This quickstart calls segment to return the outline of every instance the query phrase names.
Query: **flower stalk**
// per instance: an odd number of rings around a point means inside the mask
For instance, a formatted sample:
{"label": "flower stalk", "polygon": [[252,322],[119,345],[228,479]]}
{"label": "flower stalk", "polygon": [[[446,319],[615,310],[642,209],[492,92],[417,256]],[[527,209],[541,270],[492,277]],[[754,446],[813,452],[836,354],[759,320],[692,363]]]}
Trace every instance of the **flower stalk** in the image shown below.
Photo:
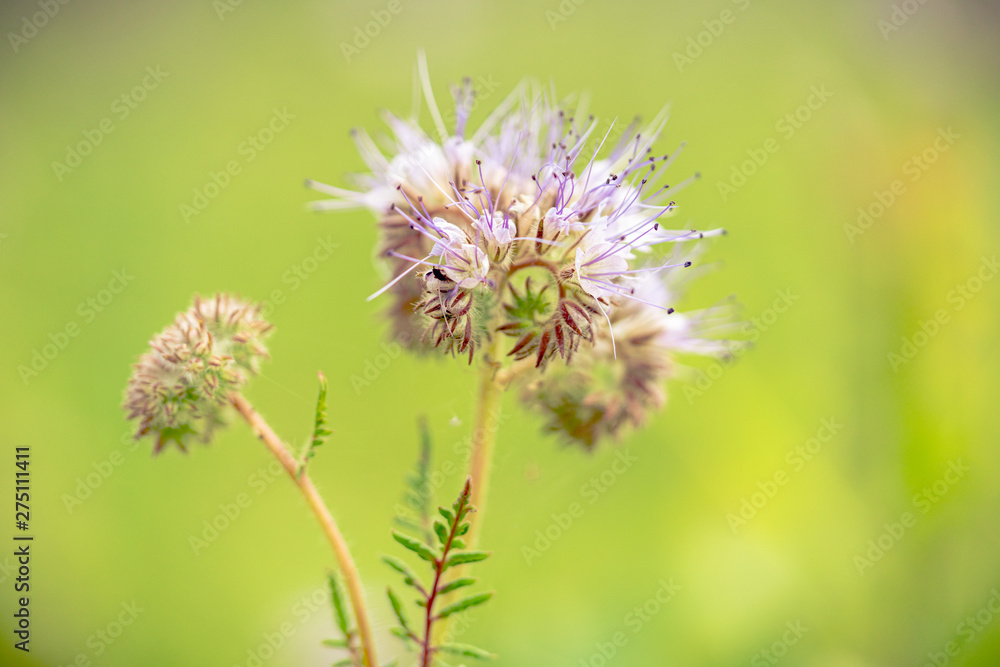
{"label": "flower stalk", "polygon": [[378,667],[371,625],[365,604],[363,590],[359,574],[347,544],[334,518],[305,470],[300,469],[300,464],[269,425],[240,393],[234,391],[229,397],[232,404],[276,458],[300,490],[317,519],[333,550],[346,585],[360,636],[362,665],[368,667]]}
{"label": "flower stalk", "polygon": [[[499,424],[499,411],[503,388],[496,380],[497,368],[487,359],[481,366],[469,472],[471,480],[471,504],[477,508],[478,520],[473,522],[468,541],[470,548],[476,548],[483,520],[488,494],[494,450]],[[501,336],[496,336],[495,351],[499,346]]]}

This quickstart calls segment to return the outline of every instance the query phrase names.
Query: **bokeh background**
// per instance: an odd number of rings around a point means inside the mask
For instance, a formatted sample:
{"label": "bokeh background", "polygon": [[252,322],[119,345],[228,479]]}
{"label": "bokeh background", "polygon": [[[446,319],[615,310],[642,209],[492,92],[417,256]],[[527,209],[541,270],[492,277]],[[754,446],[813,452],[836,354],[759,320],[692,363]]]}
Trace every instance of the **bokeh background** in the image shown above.
{"label": "bokeh background", "polygon": [[[310,432],[318,368],[329,375],[333,436],[311,471],[350,540],[367,586],[385,658],[396,653],[383,586],[395,581],[377,556],[394,548],[387,528],[416,452],[416,416],[426,414],[437,443],[436,470],[461,461],[472,418],[474,372],[457,362],[400,356],[385,364],[380,306],[363,299],[381,283],[372,261],[374,228],[367,212],[307,213],[306,176],[337,184],[362,166],[347,135],[354,125],[379,129],[378,109],[409,110],[417,49],[426,48],[439,101],[448,99],[447,84],[467,75],[477,80],[482,102],[473,123],[526,76],[592,94],[592,110],[606,118],[652,117],[666,101],[674,111],[660,146],[688,142],[676,179],[699,170],[705,178],[682,197],[684,215],[699,227],[726,226],[732,234],[712,247],[719,268],[699,284],[686,305],[697,307],[736,293],[757,344],[733,365],[701,368],[645,430],[589,455],[541,435],[538,421],[507,397],[484,541],[496,555],[479,570],[498,597],[473,615],[461,639],[499,652],[498,665],[997,665],[1000,657],[1000,544],[998,290],[990,265],[998,250],[1000,13],[993,2],[693,2],[623,0],[471,2],[403,0],[367,44],[356,35],[391,2],[218,1],[2,3],[0,61],[0,239],[2,496],[12,503],[13,447],[32,447],[32,642],[29,656],[12,649],[13,546],[0,548],[3,665],[322,665],[337,657],[318,643],[335,632],[321,587],[332,557],[303,501],[285,478],[266,481],[268,454],[239,422],[206,448],[152,458],[148,441],[133,448],[119,404],[132,361],[193,294],[227,290],[275,303],[271,361],[248,395],[285,438],[300,445]],[[190,540],[243,492],[253,501],[197,554]],[[536,559],[524,551],[575,501],[585,512]],[[780,148],[733,192],[719,189],[745,161],[771,138]],[[232,160],[241,170],[194,216],[182,210]],[[19,371],[72,323],[80,329],[35,376]],[[103,123],[113,130],[69,171],[54,165]],[[638,460],[595,498],[582,486],[608,472],[621,451]],[[277,109],[286,125],[259,151],[243,143],[268,125]],[[807,462],[793,453],[822,432],[823,419],[838,425]],[[876,212],[898,178],[894,202],[859,228],[859,207]],[[948,320],[927,336],[914,335],[940,310]],[[441,503],[455,496],[459,474],[440,482]],[[681,587],[667,604],[653,603],[663,582]],[[119,294],[104,292],[117,271],[132,276]],[[600,653],[619,631],[628,639],[609,659]],[[734,523],[744,501],[760,505],[743,526]],[[771,497],[753,496],[778,474],[785,481]],[[292,629],[275,651],[264,648],[284,624]],[[335,246],[326,261],[302,263],[325,244]],[[814,86],[830,97],[803,112]],[[117,633],[124,603],[136,618]]]}

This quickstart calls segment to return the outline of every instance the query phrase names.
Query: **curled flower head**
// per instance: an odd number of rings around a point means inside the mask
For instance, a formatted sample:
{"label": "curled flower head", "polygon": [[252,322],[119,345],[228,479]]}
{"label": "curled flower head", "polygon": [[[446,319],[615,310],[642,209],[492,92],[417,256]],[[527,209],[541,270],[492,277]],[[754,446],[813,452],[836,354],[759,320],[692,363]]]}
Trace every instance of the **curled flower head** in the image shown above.
{"label": "curled flower head", "polygon": [[127,385],[123,407],[128,411],[128,419],[139,419],[135,437],[156,436],[155,452],[159,452],[172,439],[183,449],[188,441],[196,437],[207,444],[229,404],[228,395],[244,386],[250,376],[258,373],[261,360],[269,356],[262,342],[273,326],[260,317],[259,307],[226,294],[219,294],[206,301],[196,296],[191,308],[178,314],[174,322],[150,341],[150,349],[141,356]]}
{"label": "curled flower head", "polygon": [[[543,414],[546,430],[561,435],[569,442],[590,448],[604,439],[618,440],[624,433],[644,425],[652,411],[661,408],[667,400],[664,383],[679,374],[682,359],[694,357],[727,358],[741,345],[723,337],[737,330],[735,307],[730,300],[705,309],[683,313],[647,307],[646,303],[659,305],[675,302],[680,296],[682,284],[677,273],[664,282],[651,272],[640,275],[634,284],[635,295],[642,300],[625,302],[610,315],[611,327],[599,330],[594,344],[579,353],[571,364],[551,368],[548,372],[525,383],[520,396],[527,407]],[[698,253],[698,249],[677,248],[675,261],[682,264]]]}
{"label": "curled flower head", "polygon": [[[675,293],[649,286],[670,281],[693,264],[678,251],[665,261],[663,248],[685,248],[706,237],[721,235],[724,230],[667,229],[663,223],[679,211],[674,197],[698,176],[672,184],[667,169],[680,153],[654,154],[653,146],[667,122],[664,110],[646,127],[636,121],[620,131],[615,122],[599,131],[600,123],[577,106],[574,112],[546,91],[529,83],[520,84],[474,132],[466,126],[473,93],[470,83],[455,89],[455,128],[448,130],[436,105],[422,58],[420,74],[435,130],[428,134],[417,121],[386,115],[394,137],[381,148],[363,130],[353,134],[369,171],[357,179],[359,190],[347,190],[310,181],[306,184],[334,198],[313,203],[318,210],[364,207],[380,221],[380,249],[393,277],[371,297],[390,298],[397,333],[421,329],[423,347],[467,356],[470,364],[478,354],[495,366],[524,362],[550,374],[542,382],[547,398],[556,395],[548,379],[594,367],[607,353],[619,383],[640,383],[647,396],[601,412],[605,415],[631,409],[629,422],[639,423],[637,404],[654,407],[662,403],[662,389],[652,387],[666,376],[671,354],[684,349],[713,351],[716,344],[695,345],[697,316],[675,314]],[[608,423],[601,429],[619,430]]]}

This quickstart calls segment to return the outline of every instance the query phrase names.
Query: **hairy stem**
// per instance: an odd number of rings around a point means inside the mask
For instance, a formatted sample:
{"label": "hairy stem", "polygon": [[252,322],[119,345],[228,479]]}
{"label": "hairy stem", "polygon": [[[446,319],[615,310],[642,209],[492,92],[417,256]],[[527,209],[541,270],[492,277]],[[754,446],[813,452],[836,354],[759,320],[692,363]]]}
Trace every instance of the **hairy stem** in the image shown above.
{"label": "hairy stem", "polygon": [[362,666],[367,667],[378,667],[371,627],[366,608],[360,577],[346,542],[338,527],[334,518],[305,470],[300,470],[299,463],[277,435],[241,394],[234,392],[229,396],[233,405],[275,456],[300,490],[319,522],[332,547],[349,594],[360,637],[362,653]]}
{"label": "hairy stem", "polygon": [[[479,532],[486,504],[494,447],[499,426],[499,410],[502,388],[496,381],[495,376],[496,371],[490,359],[486,359],[481,368],[469,474],[471,478],[471,503],[477,510],[479,519],[473,523],[467,541],[469,548],[473,549],[477,547]],[[493,334],[499,343],[501,335]],[[493,345],[494,351],[498,349],[498,345]]]}

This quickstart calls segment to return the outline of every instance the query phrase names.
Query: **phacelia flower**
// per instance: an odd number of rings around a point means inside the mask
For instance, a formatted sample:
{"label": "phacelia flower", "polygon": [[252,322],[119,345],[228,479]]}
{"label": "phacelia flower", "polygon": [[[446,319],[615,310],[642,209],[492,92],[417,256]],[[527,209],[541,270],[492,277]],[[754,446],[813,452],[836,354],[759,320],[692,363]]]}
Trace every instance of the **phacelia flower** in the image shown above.
{"label": "phacelia flower", "polygon": [[[367,207],[380,223],[379,253],[389,265],[391,280],[373,295],[390,299],[396,334],[421,331],[423,349],[437,348],[473,360],[478,354],[496,367],[530,360],[547,375],[536,375],[528,395],[551,411],[565,430],[579,432],[582,442],[617,432],[622,424],[639,424],[645,412],[664,403],[662,380],[669,375],[674,353],[714,354],[730,343],[710,337],[701,343],[703,313],[676,314],[677,290],[659,289],[693,264],[687,257],[699,239],[723,234],[723,230],[666,229],[663,223],[678,213],[675,196],[698,177],[667,183],[667,169],[680,153],[656,154],[652,149],[667,121],[665,110],[644,128],[637,120],[619,133],[616,122],[600,133],[598,121],[577,106],[574,113],[547,91],[528,83],[520,84],[473,133],[466,127],[473,94],[469,81],[454,90],[456,127],[447,129],[435,102],[422,58],[419,73],[435,130],[427,133],[416,120],[385,115],[393,136],[380,147],[362,130],[353,134],[369,172],[357,177],[358,190],[347,190],[310,181],[306,184],[334,198],[313,203],[315,210]],[[597,390],[593,378],[606,371],[614,381],[609,389]],[[573,391],[560,391],[555,377],[572,376]],[[576,425],[595,419],[603,423],[580,430]],[[666,261],[661,248],[677,248]]]}
{"label": "phacelia flower", "polygon": [[262,340],[272,331],[272,325],[260,317],[259,307],[226,294],[218,294],[209,301],[196,297],[190,309],[178,314],[174,322],[150,341],[150,349],[141,356],[127,385],[124,404],[129,419],[139,419],[135,438],[151,435],[156,437],[154,452],[158,452],[172,439],[182,450],[190,439],[197,438],[206,443],[210,440],[215,428],[223,423],[223,415],[229,405],[228,395],[244,386],[249,377],[258,373],[261,361],[269,356]]}

